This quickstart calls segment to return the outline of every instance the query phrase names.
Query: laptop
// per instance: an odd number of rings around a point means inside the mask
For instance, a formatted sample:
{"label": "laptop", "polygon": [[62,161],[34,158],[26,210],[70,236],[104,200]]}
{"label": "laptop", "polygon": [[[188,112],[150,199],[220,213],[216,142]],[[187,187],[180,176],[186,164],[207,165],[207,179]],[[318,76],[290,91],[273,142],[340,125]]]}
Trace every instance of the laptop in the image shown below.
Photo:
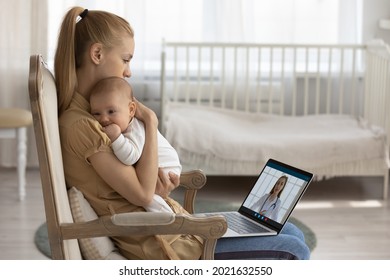
{"label": "laptop", "polygon": [[280,233],[298,202],[306,190],[313,178],[313,174],[274,159],[269,159],[258,176],[252,188],[237,211],[222,212],[202,213],[207,216],[218,214],[225,216],[228,226],[228,230],[221,238],[231,237],[260,236],[276,235]]}

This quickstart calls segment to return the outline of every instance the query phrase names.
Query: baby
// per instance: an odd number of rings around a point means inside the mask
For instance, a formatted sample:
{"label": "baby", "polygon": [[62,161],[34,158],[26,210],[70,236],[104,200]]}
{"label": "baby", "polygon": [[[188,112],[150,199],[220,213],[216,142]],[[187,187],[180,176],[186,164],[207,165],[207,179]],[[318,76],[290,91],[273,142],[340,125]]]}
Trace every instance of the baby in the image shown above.
{"label": "baby", "polygon": [[[134,102],[132,89],[128,82],[121,78],[115,77],[110,77],[99,81],[93,88],[90,95],[91,114],[102,126],[112,143],[112,148],[115,155],[123,164],[132,165],[138,161],[142,153],[145,141],[145,130],[144,125],[141,121],[134,117],[136,109],[136,103]],[[162,135],[158,130],[158,156],[159,166],[167,174],[171,171],[179,176],[182,169],[177,152]],[[144,208],[150,212],[173,212],[172,210],[163,198],[155,193],[152,203]]]}

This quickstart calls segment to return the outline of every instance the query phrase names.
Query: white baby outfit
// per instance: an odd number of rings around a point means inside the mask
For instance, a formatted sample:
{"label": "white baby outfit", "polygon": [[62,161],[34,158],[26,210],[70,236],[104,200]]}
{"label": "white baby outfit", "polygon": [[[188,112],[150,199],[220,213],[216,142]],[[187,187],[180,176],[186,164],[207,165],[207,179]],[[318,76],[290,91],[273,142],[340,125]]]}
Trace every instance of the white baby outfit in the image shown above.
{"label": "white baby outfit", "polygon": [[[112,142],[112,148],[114,153],[121,162],[127,165],[132,165],[136,163],[141,156],[145,142],[145,128],[143,123],[134,117],[125,132],[122,133],[116,140]],[[157,136],[158,142],[158,164],[164,171],[167,175],[171,171],[179,176],[182,169],[178,155],[176,151],[158,130]],[[172,210],[166,202],[161,196],[154,194],[152,203],[144,208],[150,212],[173,212]]]}

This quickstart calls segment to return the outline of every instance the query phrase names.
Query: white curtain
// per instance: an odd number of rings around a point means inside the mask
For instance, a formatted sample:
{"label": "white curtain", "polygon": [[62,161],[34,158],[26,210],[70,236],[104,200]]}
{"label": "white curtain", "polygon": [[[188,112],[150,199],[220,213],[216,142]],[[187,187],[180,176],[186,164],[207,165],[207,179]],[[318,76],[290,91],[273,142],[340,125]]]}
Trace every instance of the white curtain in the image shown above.
{"label": "white curtain", "polygon": [[[52,68],[59,26],[66,11],[71,7],[76,5],[91,9],[100,9],[110,11],[126,18],[134,28],[136,45],[135,56],[132,62],[133,83],[135,95],[158,113],[159,107],[159,79],[161,44],[163,39],[171,41],[201,41],[285,43],[359,43],[361,28],[359,24],[362,0],[185,0],[117,0],[113,1],[71,0],[58,0],[54,1],[40,0],[0,0],[0,48],[2,56],[0,60],[0,107],[15,107],[29,108],[27,85],[29,55],[35,53],[41,53]],[[0,166],[16,166],[15,144],[8,140],[0,140]],[[29,147],[28,166],[38,166],[32,127],[29,132]]]}
{"label": "white curtain", "polygon": [[201,41],[240,42],[289,43],[360,43],[358,33],[362,31],[358,21],[361,11],[357,8],[362,5],[360,0],[229,0],[126,0],[104,1],[72,0],[58,0],[49,2],[50,17],[49,44],[49,59],[53,56],[59,25],[66,10],[75,5],[81,6],[89,9],[101,9],[113,12],[127,19],[135,29],[136,51],[133,63],[133,73],[138,76],[159,66],[161,43],[163,39],[171,41]]}
{"label": "white curtain", "polygon": [[[28,94],[28,81],[29,59],[31,54],[40,53],[46,56],[47,48],[47,0],[16,0],[10,1],[4,0],[0,0],[0,51],[1,55],[0,64],[0,107],[16,107],[30,110],[30,106]],[[16,142],[10,139],[0,139],[0,166],[16,166]],[[28,165],[37,165],[37,160],[33,129],[31,126],[28,131]]]}

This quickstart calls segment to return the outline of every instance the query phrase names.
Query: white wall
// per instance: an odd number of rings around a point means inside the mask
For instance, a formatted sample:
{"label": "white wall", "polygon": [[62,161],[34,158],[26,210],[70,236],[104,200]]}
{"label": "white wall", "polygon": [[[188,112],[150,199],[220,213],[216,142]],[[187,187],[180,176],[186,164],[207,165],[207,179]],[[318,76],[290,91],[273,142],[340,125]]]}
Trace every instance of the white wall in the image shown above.
{"label": "white wall", "polygon": [[366,42],[371,39],[378,38],[382,38],[386,43],[390,45],[390,30],[384,30],[379,28],[378,23],[380,19],[390,19],[390,0],[363,0],[363,15],[362,22],[363,28],[362,41]]}

